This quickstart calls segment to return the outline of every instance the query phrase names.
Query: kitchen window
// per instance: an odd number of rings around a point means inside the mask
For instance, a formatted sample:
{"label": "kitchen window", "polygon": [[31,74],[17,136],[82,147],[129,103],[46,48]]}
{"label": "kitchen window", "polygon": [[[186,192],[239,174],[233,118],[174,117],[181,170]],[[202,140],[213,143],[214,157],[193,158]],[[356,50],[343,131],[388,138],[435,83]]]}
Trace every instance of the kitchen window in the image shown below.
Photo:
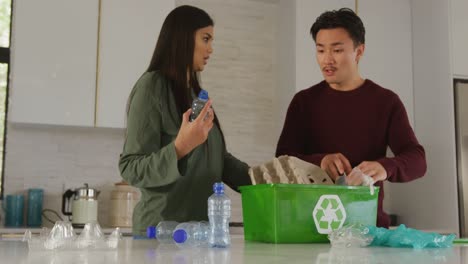
{"label": "kitchen window", "polygon": [[6,123],[7,106],[8,90],[8,82],[10,55],[10,42],[11,20],[11,9],[12,5],[11,0],[0,0],[0,171],[0,198],[3,193],[3,181],[4,169],[5,145]]}

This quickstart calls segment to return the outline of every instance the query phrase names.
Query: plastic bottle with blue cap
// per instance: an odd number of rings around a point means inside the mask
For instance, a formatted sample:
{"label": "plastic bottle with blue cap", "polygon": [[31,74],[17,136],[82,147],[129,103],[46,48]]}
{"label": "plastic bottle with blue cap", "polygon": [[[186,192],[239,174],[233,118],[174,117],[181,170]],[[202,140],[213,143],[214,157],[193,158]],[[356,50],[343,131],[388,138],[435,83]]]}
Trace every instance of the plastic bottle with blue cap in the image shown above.
{"label": "plastic bottle with blue cap", "polygon": [[149,226],[147,229],[147,238],[152,239],[157,239],[159,242],[164,243],[169,243],[173,242],[172,235],[174,230],[179,223],[175,221],[160,221],[157,226]]}
{"label": "plastic bottle with blue cap", "polygon": [[192,112],[190,116],[190,122],[194,121],[198,116],[202,110],[209,98],[208,96],[208,92],[207,91],[202,89],[199,93],[198,98],[196,98],[193,100],[191,108],[192,108]]}
{"label": "plastic bottle with blue cap", "polygon": [[213,188],[214,194],[209,197],[208,202],[208,216],[210,224],[210,230],[208,240],[208,244],[212,247],[218,248],[222,248],[229,247],[230,243],[229,222],[231,214],[231,201],[229,197],[224,193],[224,184],[221,182],[213,184]]}
{"label": "plastic bottle with blue cap", "polygon": [[180,247],[202,247],[207,245],[208,234],[209,230],[209,223],[202,221],[200,222],[188,222],[179,224],[175,229],[172,235],[174,242]]}

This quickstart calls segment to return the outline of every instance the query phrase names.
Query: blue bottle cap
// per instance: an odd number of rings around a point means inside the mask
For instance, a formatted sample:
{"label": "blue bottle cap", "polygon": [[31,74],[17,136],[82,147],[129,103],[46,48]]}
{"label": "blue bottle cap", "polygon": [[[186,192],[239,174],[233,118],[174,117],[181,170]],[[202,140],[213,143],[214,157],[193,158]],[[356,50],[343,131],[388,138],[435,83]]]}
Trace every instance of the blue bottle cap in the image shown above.
{"label": "blue bottle cap", "polygon": [[208,94],[208,92],[207,91],[202,89],[199,94],[198,97],[198,98],[203,100],[207,100],[209,99]]}
{"label": "blue bottle cap", "polygon": [[147,238],[152,239],[156,238],[156,227],[154,226],[148,226],[146,231],[147,237]]}
{"label": "blue bottle cap", "polygon": [[221,182],[216,182],[218,183],[214,183],[213,188],[214,193],[219,194],[223,194],[224,192],[224,184]]}
{"label": "blue bottle cap", "polygon": [[187,239],[187,235],[186,231],[182,229],[177,229],[173,234],[173,238],[176,243],[184,243]]}

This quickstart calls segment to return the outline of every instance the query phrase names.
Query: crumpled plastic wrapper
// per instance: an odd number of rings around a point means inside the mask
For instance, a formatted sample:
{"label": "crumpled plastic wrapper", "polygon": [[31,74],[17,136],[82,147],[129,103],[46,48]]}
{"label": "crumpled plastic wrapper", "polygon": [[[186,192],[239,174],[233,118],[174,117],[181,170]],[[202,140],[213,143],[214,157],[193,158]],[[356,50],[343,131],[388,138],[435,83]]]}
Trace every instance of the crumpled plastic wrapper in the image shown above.
{"label": "crumpled plastic wrapper", "polygon": [[57,221],[50,232],[47,228],[43,228],[39,236],[37,237],[32,236],[31,231],[27,230],[23,237],[23,241],[27,241],[30,250],[69,250],[92,249],[116,249],[122,236],[119,228],[117,228],[106,238],[103,233],[100,225],[96,222],[87,223],[78,237],[76,235],[70,222],[66,221]]}
{"label": "crumpled plastic wrapper", "polygon": [[373,226],[369,227],[369,234],[374,237],[371,246],[386,246],[390,247],[422,249],[423,248],[447,248],[453,246],[453,241],[456,236],[455,234],[443,235],[436,233],[431,233],[409,228],[402,224],[398,228],[391,230],[384,228],[380,228]]}
{"label": "crumpled plastic wrapper", "polygon": [[249,170],[249,174],[253,185],[260,184],[282,183],[291,184],[325,184],[330,185],[334,184],[333,182],[326,172],[319,167],[313,164],[291,156],[284,155],[273,159],[261,165],[252,167]]}
{"label": "crumpled plastic wrapper", "polygon": [[379,228],[375,226],[365,226],[361,224],[350,224],[331,232],[328,237],[332,246],[336,248],[353,248],[371,246],[382,246],[398,248],[412,248],[416,249],[431,248],[448,248],[453,246],[453,241],[456,236],[455,234],[443,235],[436,233],[431,233],[409,228],[404,225],[400,225],[398,228],[394,229]]}
{"label": "crumpled plastic wrapper", "polygon": [[[355,167],[350,174],[355,174],[359,176],[357,177],[361,177],[362,181],[362,186],[369,186],[371,195],[374,195],[375,192],[374,187],[374,182],[373,178],[368,175],[364,174],[358,167]],[[341,185],[348,185],[346,179],[347,176],[346,173],[345,174],[337,178],[336,183],[334,184]]]}

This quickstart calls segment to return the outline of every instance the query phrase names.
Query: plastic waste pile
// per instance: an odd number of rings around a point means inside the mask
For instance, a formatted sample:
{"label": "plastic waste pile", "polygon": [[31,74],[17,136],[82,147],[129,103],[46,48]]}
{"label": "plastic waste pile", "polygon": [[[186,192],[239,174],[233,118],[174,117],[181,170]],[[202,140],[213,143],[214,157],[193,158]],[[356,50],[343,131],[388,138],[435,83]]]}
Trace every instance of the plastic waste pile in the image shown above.
{"label": "plastic waste pile", "polygon": [[111,234],[107,237],[104,235],[100,226],[97,222],[87,223],[79,235],[77,236],[70,222],[66,221],[57,221],[50,232],[47,228],[43,228],[39,236],[33,236],[30,230],[26,231],[22,240],[28,242],[28,246],[30,250],[69,250],[92,249],[116,249],[122,236],[119,228],[115,228]]}

